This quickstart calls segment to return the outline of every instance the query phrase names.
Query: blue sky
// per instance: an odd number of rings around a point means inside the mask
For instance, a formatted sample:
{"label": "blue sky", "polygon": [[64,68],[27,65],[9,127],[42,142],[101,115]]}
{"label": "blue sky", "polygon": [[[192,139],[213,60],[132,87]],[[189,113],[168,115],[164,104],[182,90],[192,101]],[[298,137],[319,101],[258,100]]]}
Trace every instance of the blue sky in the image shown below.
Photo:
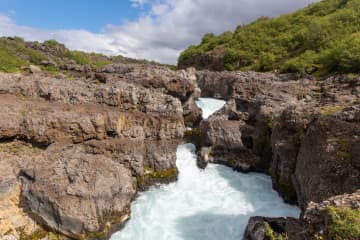
{"label": "blue sky", "polygon": [[85,29],[94,32],[99,32],[102,28],[108,24],[121,24],[125,21],[131,21],[136,20],[144,9],[133,7],[131,2],[126,0],[108,0],[106,1],[90,0],[8,0],[0,0],[0,12],[6,13],[14,19],[18,24],[31,26],[37,28],[44,28],[52,30],[57,29]]}
{"label": "blue sky", "polygon": [[19,36],[30,41],[43,41],[49,39],[55,39],[65,44],[68,48],[90,52],[99,52],[110,55],[122,55],[133,58],[153,60],[164,63],[176,64],[179,55],[188,45],[200,43],[203,34],[211,32],[217,34],[234,29],[240,24],[245,24],[262,16],[276,16],[296,10],[318,0],[101,0],[0,0],[0,36]]}

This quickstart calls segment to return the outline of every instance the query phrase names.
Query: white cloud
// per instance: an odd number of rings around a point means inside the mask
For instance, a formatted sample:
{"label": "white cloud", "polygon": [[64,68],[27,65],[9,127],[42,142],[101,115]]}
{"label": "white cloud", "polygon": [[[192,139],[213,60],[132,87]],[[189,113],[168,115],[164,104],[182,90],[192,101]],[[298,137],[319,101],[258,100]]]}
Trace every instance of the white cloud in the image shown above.
{"label": "white cloud", "polygon": [[274,16],[301,8],[317,0],[225,0],[221,1],[217,0],[131,0],[133,6],[144,12],[136,21],[125,22],[121,25],[111,25],[105,26],[101,33],[94,33],[84,30],[58,30],[52,31],[44,29],[39,29],[18,25],[8,16],[0,14],[0,36],[21,36],[28,40],[36,40],[41,41],[52,38],[64,43],[70,48],[87,51],[102,52],[106,54],[120,54],[131,57],[151,59],[166,63],[175,63],[180,52],[190,44],[197,44],[204,33],[213,32],[217,34],[225,31],[234,29],[237,25],[247,23],[261,16]]}

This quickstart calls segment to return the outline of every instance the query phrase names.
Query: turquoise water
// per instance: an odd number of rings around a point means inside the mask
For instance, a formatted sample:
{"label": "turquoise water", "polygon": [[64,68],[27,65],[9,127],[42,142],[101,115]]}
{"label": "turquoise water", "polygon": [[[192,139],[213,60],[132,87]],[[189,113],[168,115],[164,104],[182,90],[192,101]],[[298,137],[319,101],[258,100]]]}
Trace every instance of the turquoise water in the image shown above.
{"label": "turquoise water", "polygon": [[[249,217],[254,216],[264,216],[279,217],[284,216],[299,217],[299,208],[285,204],[276,192],[272,190],[270,177],[257,173],[245,174],[235,172],[231,169],[224,166],[211,164],[203,171],[196,166],[195,146],[191,144],[179,145],[177,151],[177,166],[179,170],[179,177],[177,182],[166,185],[156,186],[145,192],[139,194],[138,198],[132,204],[131,218],[123,230],[114,234],[110,240],[216,240],[220,239],[229,240],[241,239]],[[206,110],[205,114],[216,111],[223,106],[225,102],[214,102],[220,100],[213,100],[201,99],[199,106]]]}

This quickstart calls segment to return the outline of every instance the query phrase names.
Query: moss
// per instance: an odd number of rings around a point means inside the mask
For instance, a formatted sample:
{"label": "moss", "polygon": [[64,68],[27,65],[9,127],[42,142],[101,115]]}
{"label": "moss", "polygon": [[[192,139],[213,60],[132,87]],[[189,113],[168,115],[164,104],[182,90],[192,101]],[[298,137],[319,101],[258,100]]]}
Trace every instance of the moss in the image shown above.
{"label": "moss", "polygon": [[145,167],[145,174],[142,176],[137,176],[136,178],[138,187],[143,188],[145,187],[153,182],[160,181],[160,182],[163,180],[170,179],[175,176],[177,175],[178,171],[176,167],[167,169],[168,170],[161,171],[157,171],[150,167]]}
{"label": "moss", "polygon": [[358,75],[353,73],[349,73],[346,75],[349,80],[354,80]]}
{"label": "moss", "polygon": [[10,229],[6,231],[3,235],[4,236],[11,234],[13,231],[13,229]]}
{"label": "moss", "polygon": [[104,232],[89,233],[86,237],[86,239],[91,240],[102,240],[107,238],[108,237],[108,233],[104,231]]}
{"label": "moss", "polygon": [[347,239],[352,240],[358,239],[360,235],[360,209],[340,208],[332,207],[328,208],[329,219],[329,223],[327,227],[327,233],[328,239],[339,240]]}
{"label": "moss", "polygon": [[306,98],[306,97],[308,93],[305,91],[298,93],[297,96],[297,100],[299,100],[299,101]]}
{"label": "moss", "polygon": [[56,40],[52,39],[44,41],[44,43],[46,46],[53,47],[57,46],[59,44]]}
{"label": "moss", "polygon": [[140,102],[139,103],[138,102],[136,106],[137,110],[141,111],[145,111],[145,104]]}
{"label": "moss", "polygon": [[279,186],[281,189],[282,193],[288,197],[290,199],[296,199],[297,197],[296,191],[293,186],[291,182],[287,181],[282,178],[281,178],[277,181],[279,185]]}
{"label": "moss", "polygon": [[342,110],[348,106],[346,105],[333,105],[331,106],[327,106],[322,108],[320,112],[322,116],[332,116],[336,113],[341,111]]}
{"label": "moss", "polygon": [[327,139],[327,142],[332,144],[336,146],[336,157],[341,160],[344,161],[345,161],[351,164],[352,158],[352,156],[350,152],[350,144],[348,140],[346,138],[342,137],[335,137]]}
{"label": "moss", "polygon": [[39,229],[34,232],[30,234],[26,234],[24,231],[24,228],[18,228],[17,231],[19,234],[19,239],[22,240],[37,240],[45,238],[47,235],[49,233],[42,229]]}
{"label": "moss", "polygon": [[298,134],[298,139],[300,144],[304,139],[306,134],[306,133],[304,129],[301,129]]}
{"label": "moss", "polygon": [[198,148],[204,144],[204,139],[205,137],[203,132],[198,128],[194,128],[194,129],[186,131],[184,135],[184,138],[188,141],[192,143]]}
{"label": "moss", "polygon": [[5,152],[13,155],[17,155],[19,156],[24,155],[28,155],[37,154],[41,152],[41,149],[34,146],[30,144],[25,144],[18,142],[13,142],[11,143],[4,143],[0,144],[0,152]]}
{"label": "moss", "polygon": [[62,57],[65,57],[69,59],[74,60],[77,64],[84,65],[90,64],[90,61],[88,57],[84,52],[78,51],[71,51],[69,50],[65,52]]}
{"label": "moss", "polygon": [[288,235],[285,233],[278,234],[274,232],[275,231],[271,228],[270,223],[269,225],[266,221],[265,226],[265,237],[266,235],[267,239],[272,240],[288,240]]}
{"label": "moss", "polygon": [[49,239],[50,240],[60,240],[61,238],[62,237],[58,234],[52,233],[53,232],[49,233],[48,237]]}
{"label": "moss", "polygon": [[59,69],[53,66],[42,66],[41,68],[42,70],[47,72],[51,74],[51,75],[55,75],[59,73],[60,72]]}

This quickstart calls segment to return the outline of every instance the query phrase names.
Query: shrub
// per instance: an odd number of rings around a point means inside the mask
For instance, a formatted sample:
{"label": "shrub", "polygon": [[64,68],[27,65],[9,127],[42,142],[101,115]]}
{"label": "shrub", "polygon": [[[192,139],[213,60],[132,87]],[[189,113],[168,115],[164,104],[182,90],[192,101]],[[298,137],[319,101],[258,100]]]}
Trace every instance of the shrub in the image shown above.
{"label": "shrub", "polygon": [[44,41],[44,43],[46,46],[53,47],[58,45],[59,44],[56,40],[52,39]]}
{"label": "shrub", "polygon": [[322,0],[292,14],[283,15],[277,18],[263,17],[247,25],[239,25],[234,32],[226,32],[220,35],[206,34],[199,45],[191,46],[182,53],[179,58],[179,65],[186,60],[188,64],[195,61],[196,57],[221,46],[225,49],[223,54],[224,62],[224,68],[228,70],[235,70],[240,69],[244,70],[271,71],[279,69],[283,72],[308,73],[319,75],[326,75],[336,73],[360,73],[360,0]]}
{"label": "shrub", "polygon": [[356,239],[360,236],[360,209],[340,208],[332,207],[328,207],[328,211],[330,219],[330,222],[327,228],[328,239],[338,240],[349,239],[349,240]]}

